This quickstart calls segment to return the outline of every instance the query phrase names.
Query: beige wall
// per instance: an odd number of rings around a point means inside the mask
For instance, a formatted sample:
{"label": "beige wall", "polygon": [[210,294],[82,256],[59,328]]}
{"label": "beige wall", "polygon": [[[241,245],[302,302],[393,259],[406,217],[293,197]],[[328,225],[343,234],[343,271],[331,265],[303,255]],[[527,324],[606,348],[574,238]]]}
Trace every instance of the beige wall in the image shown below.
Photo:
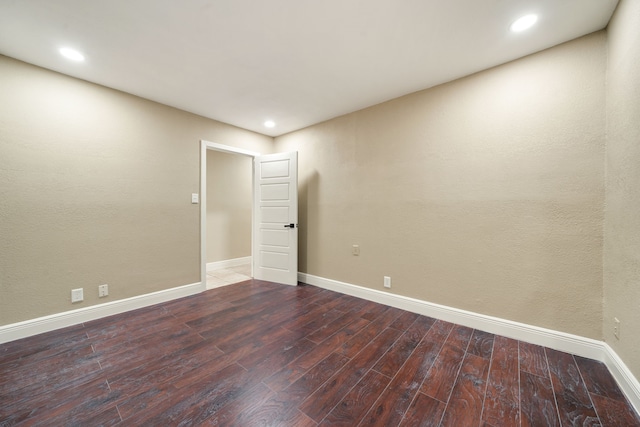
{"label": "beige wall", "polygon": [[[196,282],[200,280],[199,205],[191,205],[191,193],[199,193],[199,139],[204,139],[261,152],[272,151],[272,139],[116,91],[68,77],[0,56],[0,249],[0,325]],[[85,303],[70,304],[70,289],[79,287],[85,289]],[[106,299],[97,299],[97,285],[110,284],[110,296]]]}
{"label": "beige wall", "polygon": [[[275,139],[277,151],[300,151],[300,271],[383,291],[383,275],[392,276],[391,292],[485,314],[598,339],[602,338],[602,261],[604,174],[606,33],[599,32],[497,68],[322,123]],[[351,244],[360,244],[361,256],[351,256]]]}
{"label": "beige wall", "polygon": [[207,262],[213,262],[251,256],[252,197],[252,158],[242,155],[225,153],[219,151],[207,150]]}
{"label": "beige wall", "polygon": [[[607,125],[606,176],[606,192],[604,262],[604,339],[626,363],[636,377],[640,378],[640,87],[640,0],[622,0],[608,28]],[[615,316],[621,321],[620,340],[613,336],[613,320]]]}

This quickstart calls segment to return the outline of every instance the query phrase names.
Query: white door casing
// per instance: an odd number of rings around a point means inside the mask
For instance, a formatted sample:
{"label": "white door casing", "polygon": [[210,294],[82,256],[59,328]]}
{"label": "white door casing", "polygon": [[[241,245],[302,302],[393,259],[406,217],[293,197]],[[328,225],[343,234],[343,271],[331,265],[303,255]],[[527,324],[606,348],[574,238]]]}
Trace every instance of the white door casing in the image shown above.
{"label": "white door casing", "polygon": [[297,286],[298,255],[297,257],[298,237],[297,173],[297,152],[258,156],[254,157],[254,206],[252,255],[253,259],[253,277],[257,279]]}

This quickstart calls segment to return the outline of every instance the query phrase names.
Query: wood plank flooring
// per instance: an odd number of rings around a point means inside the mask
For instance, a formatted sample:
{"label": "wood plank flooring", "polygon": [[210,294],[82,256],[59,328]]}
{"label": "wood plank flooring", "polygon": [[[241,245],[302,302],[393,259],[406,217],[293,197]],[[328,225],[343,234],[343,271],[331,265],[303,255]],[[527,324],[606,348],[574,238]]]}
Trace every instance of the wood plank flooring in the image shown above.
{"label": "wood plank flooring", "polygon": [[292,287],[251,280],[171,302],[0,345],[0,425],[84,426],[139,425],[162,426],[478,426],[486,427],[533,426],[640,426],[640,420],[603,364],[594,361],[306,285]]}

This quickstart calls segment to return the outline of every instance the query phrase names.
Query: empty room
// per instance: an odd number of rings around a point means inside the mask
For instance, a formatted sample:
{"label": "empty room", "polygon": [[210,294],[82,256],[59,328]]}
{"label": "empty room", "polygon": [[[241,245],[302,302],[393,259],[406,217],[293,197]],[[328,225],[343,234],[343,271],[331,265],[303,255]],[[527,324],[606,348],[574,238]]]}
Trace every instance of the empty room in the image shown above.
{"label": "empty room", "polygon": [[640,426],[640,0],[437,0],[303,1],[190,0],[176,1],[1,0],[0,5],[0,426],[201,426]]}

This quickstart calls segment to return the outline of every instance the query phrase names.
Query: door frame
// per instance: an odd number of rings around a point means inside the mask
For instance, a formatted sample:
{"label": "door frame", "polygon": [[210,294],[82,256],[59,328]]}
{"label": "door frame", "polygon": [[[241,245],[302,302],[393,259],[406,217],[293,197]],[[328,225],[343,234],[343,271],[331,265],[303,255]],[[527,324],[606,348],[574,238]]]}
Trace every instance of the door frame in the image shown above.
{"label": "door frame", "polygon": [[255,238],[253,225],[254,217],[253,213],[254,209],[253,195],[255,191],[254,180],[255,169],[253,166],[253,159],[262,154],[253,151],[212,142],[200,139],[200,236],[201,284],[203,292],[207,290],[206,269],[206,255],[207,229],[206,225],[207,221],[206,199],[207,181],[207,150],[218,151],[233,154],[243,155],[252,158],[252,219],[251,236],[252,242],[251,247],[252,265],[252,278],[253,276],[253,242]]}

